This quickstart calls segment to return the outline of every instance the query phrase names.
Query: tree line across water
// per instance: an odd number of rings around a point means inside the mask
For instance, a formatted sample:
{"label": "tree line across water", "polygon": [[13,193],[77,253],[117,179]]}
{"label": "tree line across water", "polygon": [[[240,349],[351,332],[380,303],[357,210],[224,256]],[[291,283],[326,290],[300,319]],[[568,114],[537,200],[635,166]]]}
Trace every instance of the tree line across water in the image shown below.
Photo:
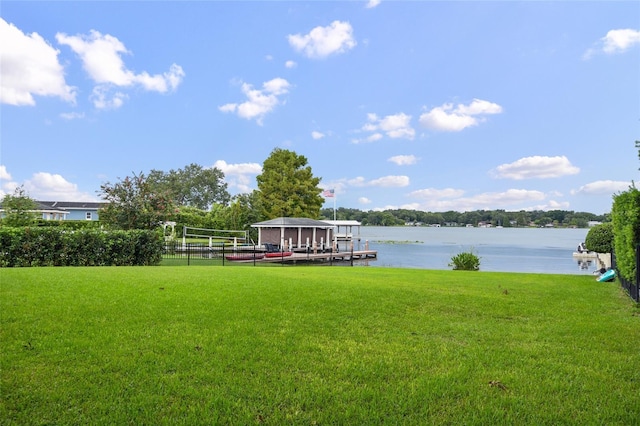
{"label": "tree line across water", "polygon": [[[540,210],[530,211],[480,210],[464,212],[451,211],[443,212],[428,212],[416,210],[402,209],[379,211],[364,211],[343,207],[336,209],[336,219],[341,220],[357,220],[364,225],[375,226],[419,225],[430,226],[464,226],[469,225],[478,226],[529,227],[543,227],[547,226],[560,227],[574,227],[583,228],[588,227],[590,222],[605,222],[609,220],[609,214],[599,215],[587,212],[580,212],[561,210],[542,211]],[[333,209],[321,209],[321,215],[323,219],[333,219]]]}

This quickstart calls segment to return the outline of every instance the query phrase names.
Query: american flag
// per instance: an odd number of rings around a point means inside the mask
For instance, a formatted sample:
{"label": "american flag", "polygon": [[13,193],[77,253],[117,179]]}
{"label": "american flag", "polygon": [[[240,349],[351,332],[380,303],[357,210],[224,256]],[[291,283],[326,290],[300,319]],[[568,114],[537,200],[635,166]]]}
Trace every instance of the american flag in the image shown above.
{"label": "american flag", "polygon": [[322,194],[325,197],[334,197],[334,189],[326,189],[328,190],[324,190]]}

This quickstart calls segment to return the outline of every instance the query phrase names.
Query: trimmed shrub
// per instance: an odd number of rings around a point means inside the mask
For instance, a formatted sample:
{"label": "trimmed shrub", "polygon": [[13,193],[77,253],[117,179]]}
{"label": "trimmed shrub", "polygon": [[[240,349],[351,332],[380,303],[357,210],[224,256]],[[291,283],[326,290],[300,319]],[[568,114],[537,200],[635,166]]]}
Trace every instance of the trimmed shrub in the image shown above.
{"label": "trimmed shrub", "polygon": [[478,271],[480,268],[480,258],[472,252],[463,252],[456,255],[451,258],[451,262],[448,266],[452,267],[454,271],[457,270]]}
{"label": "trimmed shrub", "polygon": [[90,229],[100,228],[101,224],[99,221],[81,220],[50,220],[38,219],[35,224],[35,226],[42,227],[53,227],[69,229],[75,230],[92,228]]}
{"label": "trimmed shrub", "polygon": [[609,222],[593,226],[588,232],[585,242],[587,249],[598,253],[611,253],[613,249],[613,242],[614,238],[613,229],[613,224]]}
{"label": "trimmed shrub", "polygon": [[160,232],[143,230],[106,232],[95,229],[69,230],[55,227],[35,228],[15,228],[1,227],[0,232],[0,267],[57,266],[115,266],[156,265],[160,263],[163,249],[163,238]]}

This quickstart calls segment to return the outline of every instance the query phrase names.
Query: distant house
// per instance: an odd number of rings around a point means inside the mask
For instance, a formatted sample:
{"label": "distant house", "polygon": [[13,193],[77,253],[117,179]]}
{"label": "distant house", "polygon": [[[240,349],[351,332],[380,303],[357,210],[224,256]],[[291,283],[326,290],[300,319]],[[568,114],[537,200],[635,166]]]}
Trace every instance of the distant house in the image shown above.
{"label": "distant house", "polygon": [[[52,201],[39,201],[40,205],[52,209],[61,210],[67,213],[63,220],[99,220],[98,210],[105,204],[101,202],[74,202]],[[43,211],[43,219],[48,220],[54,217],[46,217]]]}
{"label": "distant house", "polygon": [[[98,210],[105,204],[100,202],[71,202],[49,201],[36,201],[37,207],[35,211],[40,219],[47,220],[87,220],[96,221],[99,219]],[[4,217],[4,210],[0,205],[0,217]]]}

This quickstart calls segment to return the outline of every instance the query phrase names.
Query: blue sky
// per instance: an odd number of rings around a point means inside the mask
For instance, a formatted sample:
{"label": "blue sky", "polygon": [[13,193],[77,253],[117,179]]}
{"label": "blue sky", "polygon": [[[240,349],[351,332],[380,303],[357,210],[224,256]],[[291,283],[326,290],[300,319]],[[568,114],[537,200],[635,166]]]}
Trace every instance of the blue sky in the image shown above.
{"label": "blue sky", "polygon": [[181,168],[191,163],[222,169],[232,195],[253,190],[264,160],[276,146],[305,156],[323,188],[335,188],[337,206],[370,210],[405,208],[432,211],[491,209],[560,209],[604,213],[610,210],[613,194],[628,188],[640,168],[634,141],[640,139],[640,2],[484,2],[390,1],[243,2],[204,1],[182,2],[31,2],[3,1],[0,8],[1,100],[0,196],[22,185],[34,199],[67,201],[98,200],[99,185],[136,173]]}

